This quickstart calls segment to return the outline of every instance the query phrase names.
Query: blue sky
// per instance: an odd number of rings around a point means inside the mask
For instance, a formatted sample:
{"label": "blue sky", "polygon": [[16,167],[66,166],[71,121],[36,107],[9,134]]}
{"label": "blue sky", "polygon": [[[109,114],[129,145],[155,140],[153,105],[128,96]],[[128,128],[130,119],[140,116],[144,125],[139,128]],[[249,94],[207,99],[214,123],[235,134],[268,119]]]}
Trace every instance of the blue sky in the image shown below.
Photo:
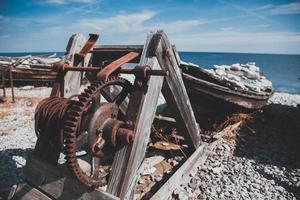
{"label": "blue sky", "polygon": [[89,33],[100,33],[99,44],[144,44],[147,32],[156,29],[163,29],[168,35],[172,43],[176,45],[178,50],[185,51],[218,52],[243,52],[300,54],[300,0],[288,1],[247,0],[241,1],[219,0],[195,0],[191,1],[167,0],[142,1],[137,0],[37,0],[0,0],[0,52],[56,51],[64,51],[69,36],[74,33],[84,33],[87,37]]}

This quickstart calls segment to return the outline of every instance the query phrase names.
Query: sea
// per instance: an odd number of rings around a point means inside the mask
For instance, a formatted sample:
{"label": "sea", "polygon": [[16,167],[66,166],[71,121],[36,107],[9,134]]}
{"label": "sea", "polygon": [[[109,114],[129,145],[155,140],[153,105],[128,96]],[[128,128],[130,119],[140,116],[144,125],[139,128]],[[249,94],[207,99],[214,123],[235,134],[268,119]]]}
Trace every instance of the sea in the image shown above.
{"label": "sea", "polygon": [[[261,72],[273,83],[274,90],[278,92],[284,92],[294,94],[300,94],[300,55],[271,54],[265,54],[243,53],[223,53],[201,52],[179,52],[180,59],[186,62],[191,62],[200,66],[204,68],[211,68],[215,65],[219,65],[223,64],[230,65],[235,63],[239,63],[244,64],[248,62],[255,62],[256,66],[260,67]],[[29,54],[32,55],[38,55],[52,53],[57,53],[58,56],[62,56],[65,54],[62,52],[27,52],[25,53],[0,53],[0,56],[24,56]]]}

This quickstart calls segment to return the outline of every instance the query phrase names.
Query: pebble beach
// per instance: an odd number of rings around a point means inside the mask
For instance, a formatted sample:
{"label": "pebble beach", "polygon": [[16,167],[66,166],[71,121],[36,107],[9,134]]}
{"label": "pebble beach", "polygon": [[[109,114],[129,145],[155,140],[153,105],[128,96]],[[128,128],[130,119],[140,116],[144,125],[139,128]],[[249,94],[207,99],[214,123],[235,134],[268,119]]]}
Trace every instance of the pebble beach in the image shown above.
{"label": "pebble beach", "polygon": [[[190,178],[189,182],[185,183],[179,188],[174,191],[174,195],[169,199],[273,199],[300,199],[300,161],[296,154],[295,145],[299,144],[299,135],[296,134],[300,128],[298,123],[300,116],[300,95],[296,95],[284,93],[275,93],[261,114],[255,115],[251,121],[238,132],[235,137],[224,139],[221,143],[208,158],[204,165],[200,167],[196,175]],[[39,87],[25,86],[16,89],[17,100],[15,104],[12,103],[10,97],[7,97],[7,102],[0,104],[1,111],[0,116],[0,192],[6,190],[22,181],[23,168],[25,164],[28,151],[34,147],[36,140],[36,136],[34,130],[34,111],[38,101],[49,94],[52,89],[47,87]],[[10,94],[9,89],[6,93]],[[255,132],[248,131],[253,129]],[[283,141],[287,141],[286,145]]]}

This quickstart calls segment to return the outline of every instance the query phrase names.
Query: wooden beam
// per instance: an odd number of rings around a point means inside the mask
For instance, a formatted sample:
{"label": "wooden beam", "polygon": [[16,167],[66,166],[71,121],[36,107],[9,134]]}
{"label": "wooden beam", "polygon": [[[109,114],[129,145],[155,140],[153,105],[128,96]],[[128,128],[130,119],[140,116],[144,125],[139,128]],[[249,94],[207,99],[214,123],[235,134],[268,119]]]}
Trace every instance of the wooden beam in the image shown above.
{"label": "wooden beam", "polygon": [[[155,115],[156,107],[163,82],[164,77],[151,76],[148,83],[148,88],[147,92],[144,97],[143,104],[142,108],[139,114],[134,130],[135,134],[135,138],[133,143],[124,147],[117,152],[116,152],[113,163],[109,182],[107,191],[114,195],[118,196],[122,199],[132,198],[133,192],[133,188],[136,182],[138,175],[138,170],[144,158],[148,142],[149,142],[151,127]],[[146,43],[141,58],[140,64],[149,66],[153,69],[161,69],[157,60],[156,57],[148,57],[147,52],[149,48],[152,48],[150,42],[152,38],[153,34],[152,33],[148,35]]]}
{"label": "wooden beam", "polygon": [[142,53],[144,46],[145,45],[95,45],[93,50],[91,51],[111,51],[126,50],[137,51],[141,53]]}
{"label": "wooden beam", "polygon": [[[81,34],[76,34],[72,35],[67,46],[66,53],[64,61],[65,62],[71,63],[71,65],[75,66],[87,66],[91,56],[90,52],[85,56],[84,61],[77,65],[78,64],[75,65],[75,54],[79,53],[82,49],[86,43],[87,39]],[[64,94],[64,97],[69,97],[75,94],[78,94],[80,88],[81,82],[82,72],[81,72],[69,71],[71,72],[67,72],[64,78],[64,86],[63,90]]]}
{"label": "wooden beam", "polygon": [[21,183],[23,184],[19,184],[15,194],[12,199],[13,200],[50,200],[52,199],[37,189],[33,187],[26,183]]}
{"label": "wooden beam", "polygon": [[201,142],[200,135],[200,127],[196,121],[188,95],[186,90],[184,84],[179,66],[180,64],[179,56],[174,53],[175,49],[173,48],[168,39],[166,34],[162,31],[157,31],[153,40],[153,49],[148,53],[151,55],[157,57],[159,63],[163,70],[167,70],[170,75],[166,77],[163,85],[162,92],[166,100],[167,104],[174,112],[176,120],[179,124],[178,128],[181,128],[182,132],[187,134],[187,139],[191,145],[195,148],[199,146]]}
{"label": "wooden beam", "polygon": [[222,137],[227,134],[229,134],[235,131],[239,130],[240,127],[242,123],[238,122],[225,128],[221,131],[216,134],[217,138],[217,140],[209,144],[203,142],[196,150],[185,162],[170,178],[151,198],[151,200],[170,199],[168,198],[172,195],[173,191],[183,183],[185,183],[189,181],[190,177],[192,177],[196,174],[198,169],[204,164],[208,157],[214,150],[218,145],[222,143]]}
{"label": "wooden beam", "polygon": [[74,177],[70,172],[66,164],[54,166],[46,163],[42,161],[36,156],[30,153],[27,159],[26,165],[24,169],[24,179],[32,186],[43,192],[45,194],[55,199],[96,199],[111,200],[115,200],[120,199],[104,191],[96,189],[96,190],[87,187],[82,184],[77,180]]}
{"label": "wooden beam", "polygon": [[206,157],[204,155],[204,151],[205,153],[207,147],[207,143],[201,143],[203,144],[196,149],[196,150],[184,163],[169,179],[152,197],[151,199],[154,200],[168,199],[176,188],[180,186],[193,169],[194,168],[200,164],[198,163],[205,161]]}

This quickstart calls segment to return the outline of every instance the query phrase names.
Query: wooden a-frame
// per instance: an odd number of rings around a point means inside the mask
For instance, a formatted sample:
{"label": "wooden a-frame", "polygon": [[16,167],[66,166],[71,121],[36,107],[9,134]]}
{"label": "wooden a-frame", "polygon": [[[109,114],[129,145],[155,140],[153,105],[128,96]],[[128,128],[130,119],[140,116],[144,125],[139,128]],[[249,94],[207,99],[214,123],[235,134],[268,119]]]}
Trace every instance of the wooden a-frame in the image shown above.
{"label": "wooden a-frame", "polygon": [[[91,190],[81,185],[63,170],[64,166],[55,168],[45,163],[38,163],[42,162],[33,156],[29,157],[29,160],[32,164],[27,164],[25,168],[25,177],[29,184],[21,185],[17,193],[18,199],[61,199],[62,195],[66,195],[74,192],[74,195],[69,196],[70,198],[87,199],[133,199],[133,192],[138,176],[141,164],[145,156],[146,149],[150,138],[150,132],[155,113],[159,95],[161,90],[166,100],[168,105],[174,112],[178,128],[181,128],[190,146],[196,150],[192,155],[174,175],[178,177],[182,176],[190,170],[197,162],[197,157],[202,153],[205,146],[201,145],[200,130],[195,118],[181,75],[179,67],[180,61],[176,51],[171,45],[166,35],[163,31],[159,31],[149,33],[140,59],[140,65],[147,65],[154,69],[162,69],[169,72],[168,76],[164,77],[158,76],[151,76],[148,83],[148,90],[144,97],[138,119],[135,125],[135,138],[133,143],[126,146],[119,150],[115,155],[106,193],[100,190]],[[38,177],[39,173],[43,180],[36,181],[30,177]],[[172,191],[170,190],[163,195],[170,195]],[[35,176],[30,176],[30,174],[35,174]],[[31,165],[35,163],[36,167]],[[177,184],[178,180],[173,186]]]}
{"label": "wooden a-frame", "polygon": [[155,113],[159,95],[161,88],[168,105],[175,111],[175,116],[179,126],[186,135],[189,142],[193,148],[197,148],[200,144],[200,130],[195,118],[180,72],[179,66],[180,64],[166,35],[162,30],[148,35],[143,51],[140,62],[141,65],[147,65],[154,69],[160,69],[167,70],[170,74],[166,77],[150,77],[148,90],[144,98],[144,103],[135,127],[135,133],[136,135],[133,144],[128,145],[119,150],[115,155],[107,191],[108,192],[121,198],[122,199],[131,199],[133,196],[133,189],[137,179],[139,168],[145,156],[147,145],[149,141],[151,126]]}

